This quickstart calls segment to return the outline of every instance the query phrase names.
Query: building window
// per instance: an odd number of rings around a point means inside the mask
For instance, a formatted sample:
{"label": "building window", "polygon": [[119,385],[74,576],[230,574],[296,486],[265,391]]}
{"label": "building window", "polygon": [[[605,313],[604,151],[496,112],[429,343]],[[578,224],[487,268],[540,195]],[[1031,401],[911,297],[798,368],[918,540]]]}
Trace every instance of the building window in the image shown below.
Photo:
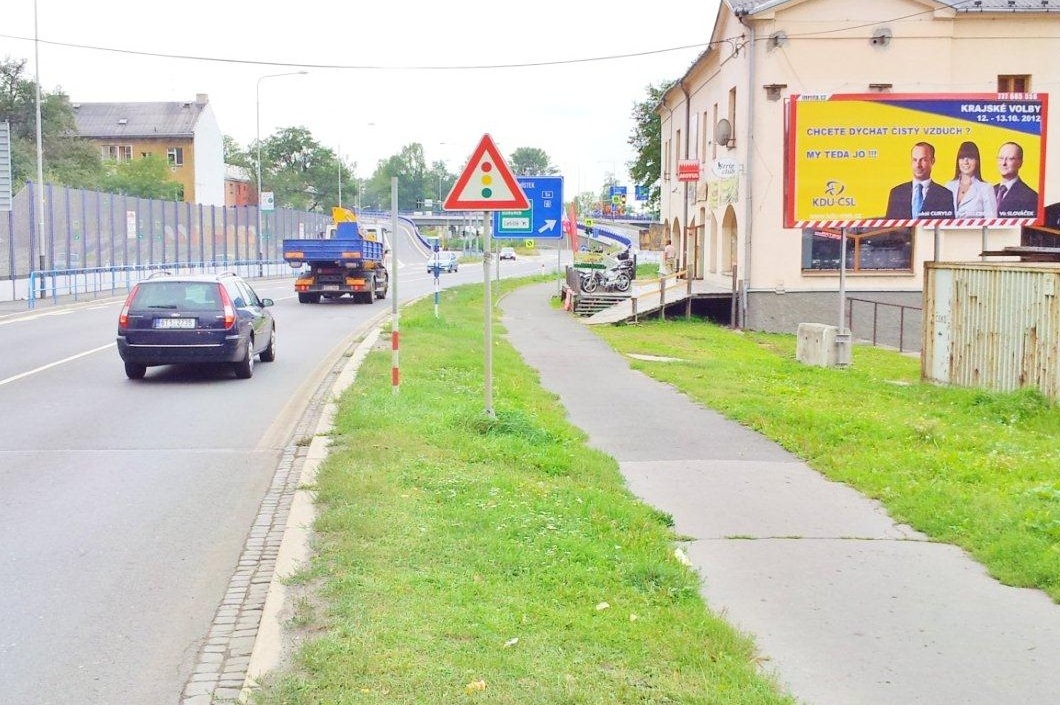
{"label": "building window", "polygon": [[730,140],[726,146],[731,148],[735,142],[736,132],[737,92],[736,86],[729,90],[728,119],[731,126],[732,132]]}
{"label": "building window", "polygon": [[709,130],[711,129],[710,116],[709,111],[704,111],[702,115],[702,121],[703,125],[702,132],[702,138],[700,150],[700,158],[702,162],[708,161],[709,154],[708,147],[710,140]]}
{"label": "building window", "polygon": [[106,161],[130,161],[132,158],[132,149],[131,145],[103,145],[101,148],[101,158]]}
{"label": "building window", "polygon": [[167,153],[169,164],[173,166],[183,166],[184,162],[183,147],[170,147]]}
{"label": "building window", "polygon": [[[846,269],[851,272],[912,271],[913,228],[847,228]],[[829,228],[815,229],[803,229],[802,258],[802,270],[807,271],[839,271],[842,230]]]}
{"label": "building window", "polygon": [[1030,75],[998,75],[998,93],[1030,93]]}
{"label": "building window", "polygon": [[711,137],[712,145],[711,159],[717,159],[717,149],[718,147],[716,138],[713,133],[719,120],[719,107],[716,102],[713,106],[713,119],[711,122],[711,129],[712,133]]}

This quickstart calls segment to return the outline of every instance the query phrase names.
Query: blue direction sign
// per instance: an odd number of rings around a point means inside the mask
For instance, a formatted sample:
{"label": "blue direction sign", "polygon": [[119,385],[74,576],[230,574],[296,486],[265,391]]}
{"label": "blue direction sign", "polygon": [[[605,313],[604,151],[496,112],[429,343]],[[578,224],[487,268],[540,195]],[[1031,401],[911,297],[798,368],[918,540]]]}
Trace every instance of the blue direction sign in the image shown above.
{"label": "blue direction sign", "polygon": [[522,211],[494,211],[493,216],[493,239],[521,238],[562,239],[565,235],[562,228],[563,204],[563,176],[516,176],[516,180],[530,203],[530,209]]}

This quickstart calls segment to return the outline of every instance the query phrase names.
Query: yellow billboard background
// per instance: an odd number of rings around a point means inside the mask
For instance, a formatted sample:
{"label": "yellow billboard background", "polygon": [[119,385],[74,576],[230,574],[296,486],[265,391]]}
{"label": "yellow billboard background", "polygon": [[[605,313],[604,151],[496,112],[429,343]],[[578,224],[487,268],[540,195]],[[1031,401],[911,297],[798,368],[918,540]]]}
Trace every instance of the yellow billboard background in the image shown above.
{"label": "yellow billboard background", "polygon": [[[885,217],[891,187],[912,180],[911,151],[916,142],[928,142],[934,146],[936,160],[930,177],[942,186],[955,177],[957,152],[961,142],[972,141],[978,146],[983,180],[992,185],[998,183],[997,152],[1003,143],[1012,141],[1023,147],[1024,159],[1019,177],[1037,191],[1040,187],[1042,137],[1021,131],[869,100],[799,100],[791,128],[793,173],[792,213],[794,221],[828,221],[877,220]],[[954,99],[974,103],[973,97],[961,96]],[[1043,108],[1041,128],[1043,132],[1045,116]]]}

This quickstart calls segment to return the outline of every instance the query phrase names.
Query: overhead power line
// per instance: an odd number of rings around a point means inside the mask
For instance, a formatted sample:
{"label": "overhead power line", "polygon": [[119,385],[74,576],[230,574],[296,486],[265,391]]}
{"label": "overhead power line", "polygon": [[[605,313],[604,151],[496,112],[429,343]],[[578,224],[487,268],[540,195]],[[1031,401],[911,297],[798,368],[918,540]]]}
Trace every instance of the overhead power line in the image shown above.
{"label": "overhead power line", "polygon": [[[431,65],[327,64],[285,62],[162,53],[43,40],[38,43],[54,46],[127,55],[182,60],[286,68],[394,71],[432,71],[509,69],[554,66],[607,61],[641,57],[694,49],[705,49],[709,42],[622,54],[570,59],[504,64],[460,65]],[[0,34],[0,38],[33,42],[34,38],[12,35]]]}

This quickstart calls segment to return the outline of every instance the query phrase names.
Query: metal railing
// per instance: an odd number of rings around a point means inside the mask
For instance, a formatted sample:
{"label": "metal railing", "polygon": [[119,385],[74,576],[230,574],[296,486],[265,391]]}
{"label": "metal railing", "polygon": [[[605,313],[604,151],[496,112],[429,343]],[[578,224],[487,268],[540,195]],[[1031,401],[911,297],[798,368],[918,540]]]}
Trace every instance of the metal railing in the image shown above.
{"label": "metal railing", "polygon": [[[916,332],[920,330],[921,320],[911,320],[922,318],[922,307],[848,297],[847,318],[847,327],[853,334],[856,317],[860,324],[868,321],[868,315],[855,317],[855,303],[871,305],[871,339],[860,333],[859,338],[871,340],[873,346],[884,345],[893,346],[896,339],[898,352],[906,352],[906,326],[915,327]],[[882,322],[880,317],[881,307],[887,312],[897,309],[897,322],[893,316],[886,313]],[[911,346],[907,349],[912,352],[915,348]]]}
{"label": "metal railing", "polygon": [[188,274],[233,271],[242,276],[254,278],[294,276],[296,270],[283,260],[241,260],[237,261],[214,261],[129,265],[75,269],[61,269],[30,272],[29,280],[28,308],[34,309],[37,301],[43,299],[50,299],[57,304],[61,296],[76,301],[91,294],[97,295],[106,292],[111,295],[128,290],[138,282],[155,272],[163,271]]}

